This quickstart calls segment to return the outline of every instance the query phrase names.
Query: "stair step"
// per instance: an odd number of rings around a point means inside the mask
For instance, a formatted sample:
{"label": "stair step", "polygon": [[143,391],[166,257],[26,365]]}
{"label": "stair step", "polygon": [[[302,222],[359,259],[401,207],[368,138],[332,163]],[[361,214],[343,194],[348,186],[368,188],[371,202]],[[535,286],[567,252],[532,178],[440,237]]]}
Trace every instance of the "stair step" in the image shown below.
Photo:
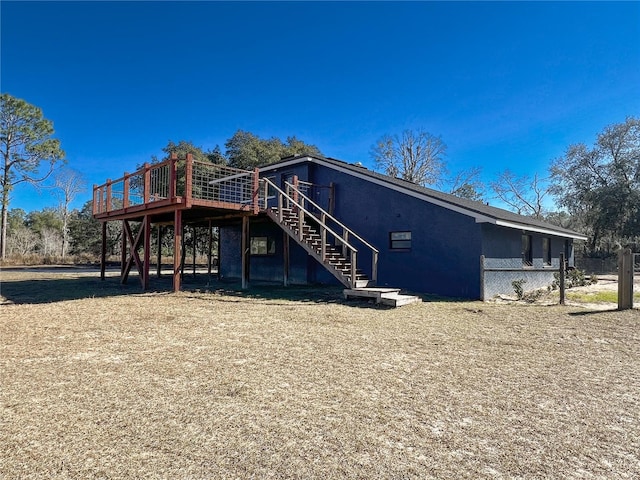
{"label": "stair step", "polygon": [[401,289],[397,288],[384,288],[371,287],[367,288],[344,289],[343,293],[346,300],[353,297],[358,298],[373,298],[378,304],[382,304],[394,307],[397,307],[414,303],[418,303],[422,301],[419,297],[411,295],[405,295],[399,293]]}

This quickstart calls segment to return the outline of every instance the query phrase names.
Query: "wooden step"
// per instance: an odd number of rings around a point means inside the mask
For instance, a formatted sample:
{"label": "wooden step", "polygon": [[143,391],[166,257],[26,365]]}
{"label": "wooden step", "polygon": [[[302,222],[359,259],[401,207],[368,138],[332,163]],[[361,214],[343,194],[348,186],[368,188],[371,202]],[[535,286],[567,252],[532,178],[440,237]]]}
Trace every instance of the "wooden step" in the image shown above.
{"label": "wooden step", "polygon": [[343,292],[345,299],[352,298],[373,298],[377,304],[383,304],[388,306],[397,307],[414,303],[418,303],[422,301],[418,296],[400,294],[401,289],[397,288],[368,287],[364,288],[357,288],[353,289],[345,289]]}

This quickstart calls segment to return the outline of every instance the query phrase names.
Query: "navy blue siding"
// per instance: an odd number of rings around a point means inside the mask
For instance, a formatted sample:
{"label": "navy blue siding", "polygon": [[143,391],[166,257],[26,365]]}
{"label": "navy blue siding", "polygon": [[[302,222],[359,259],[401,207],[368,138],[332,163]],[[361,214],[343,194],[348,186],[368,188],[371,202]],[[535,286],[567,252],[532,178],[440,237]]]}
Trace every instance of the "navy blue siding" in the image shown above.
{"label": "navy blue siding", "polygon": [[[483,246],[482,253],[485,257],[484,290],[484,298],[488,299],[499,294],[514,294],[512,282],[516,280],[525,280],[523,287],[525,291],[533,290],[549,286],[554,281],[554,273],[558,271],[560,253],[566,253],[566,238],[530,232],[523,233],[531,236],[532,244],[532,266],[523,266],[521,247],[523,231],[498,226],[490,224],[483,224],[482,230],[483,236]],[[543,238],[549,238],[551,247],[551,265],[544,265]],[[573,248],[569,248],[569,265],[573,265]],[[572,245],[570,239],[568,245]]]}
{"label": "navy blue siding", "polygon": [[[378,286],[398,287],[417,292],[431,293],[457,297],[480,298],[480,250],[481,238],[480,227],[472,218],[357,177],[318,165],[312,165],[311,178],[312,183],[327,185],[332,181],[335,186],[335,209],[334,216],[379,250]],[[389,233],[393,231],[412,231],[412,245],[410,251],[394,251],[390,249]],[[369,274],[371,258],[367,249],[355,242],[359,252],[359,266]]]}

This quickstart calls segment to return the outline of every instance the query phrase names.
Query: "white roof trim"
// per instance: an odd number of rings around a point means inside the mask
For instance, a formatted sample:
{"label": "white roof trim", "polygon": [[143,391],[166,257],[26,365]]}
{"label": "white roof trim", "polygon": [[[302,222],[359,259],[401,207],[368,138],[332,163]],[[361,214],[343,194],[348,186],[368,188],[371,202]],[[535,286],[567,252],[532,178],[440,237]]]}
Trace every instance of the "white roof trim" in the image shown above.
{"label": "white roof trim", "polygon": [[528,225],[515,223],[502,220],[496,220],[492,222],[499,226],[501,226],[528,231],[550,235],[567,237],[579,240],[587,241],[587,237],[583,235],[560,232],[550,229]]}
{"label": "white roof trim", "polygon": [[338,171],[402,193],[410,196],[442,207],[473,218],[475,219],[476,223],[489,223],[501,226],[551,235],[567,237],[582,240],[587,240],[586,236],[555,231],[550,229],[505,221],[501,220],[478,213],[456,205],[451,204],[418,192],[385,181],[365,174],[360,174],[351,170],[332,163],[326,163],[319,159],[312,157],[300,157],[288,161],[260,168],[260,172],[273,170],[297,164],[305,161],[329,167]]}

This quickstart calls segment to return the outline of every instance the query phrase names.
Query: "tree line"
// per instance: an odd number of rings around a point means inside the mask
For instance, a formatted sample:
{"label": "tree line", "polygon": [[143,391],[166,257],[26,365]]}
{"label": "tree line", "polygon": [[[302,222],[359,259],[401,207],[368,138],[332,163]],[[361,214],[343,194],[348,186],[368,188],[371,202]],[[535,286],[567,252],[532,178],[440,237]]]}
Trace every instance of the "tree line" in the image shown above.
{"label": "tree line", "polygon": [[[562,156],[552,161],[546,173],[520,176],[507,169],[487,184],[481,180],[482,166],[453,171],[447,161],[447,146],[441,137],[421,129],[383,136],[372,145],[370,155],[377,169],[391,176],[449,193],[468,200],[482,202],[498,201],[513,211],[587,234],[589,238],[584,251],[591,255],[604,255],[623,245],[637,244],[640,237],[640,118],[629,117],[624,122],[605,127],[598,135],[593,145],[580,144],[570,145]],[[1,178],[0,252],[3,260],[10,256],[24,258],[30,255],[53,259],[96,259],[101,247],[100,223],[93,219],[91,200],[77,210],[69,208],[79,194],[87,190],[81,173],[67,167],[65,156],[59,141],[53,138],[53,123],[43,117],[41,109],[3,93],[0,98],[0,146],[4,162]],[[295,155],[323,155],[318,147],[292,136],[285,139],[260,137],[250,132],[238,130],[224,143],[224,152],[219,145],[207,151],[187,140],[169,141],[160,154],[149,159],[151,163],[161,162],[174,154],[183,159],[190,152],[195,160],[250,170]],[[42,188],[49,188],[58,203],[54,206],[33,212],[9,208],[12,188],[23,182]],[[118,228],[108,225],[108,248],[117,254],[120,233]]]}

